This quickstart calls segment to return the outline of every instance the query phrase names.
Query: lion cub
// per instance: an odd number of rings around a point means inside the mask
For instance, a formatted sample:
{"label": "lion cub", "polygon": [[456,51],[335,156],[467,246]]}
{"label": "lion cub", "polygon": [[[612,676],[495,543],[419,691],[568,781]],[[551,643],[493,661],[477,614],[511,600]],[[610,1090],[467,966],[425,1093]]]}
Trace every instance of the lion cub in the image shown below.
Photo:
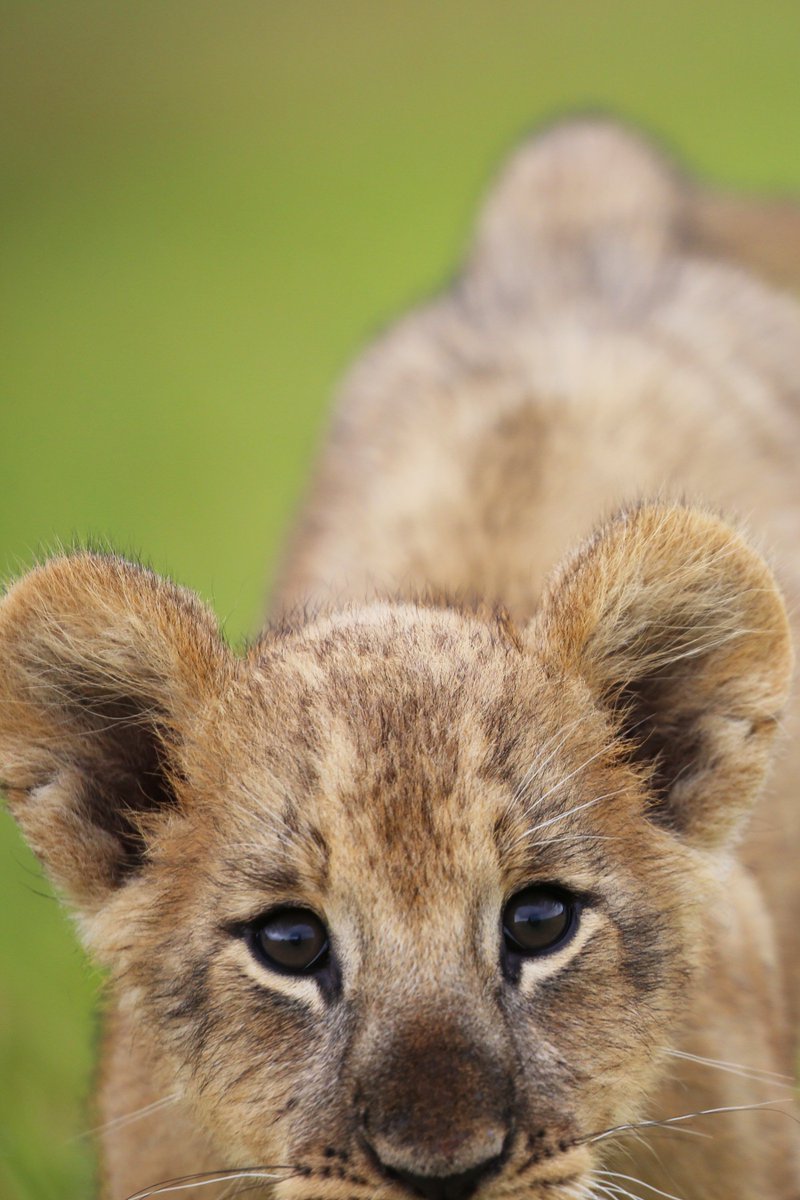
{"label": "lion cub", "polygon": [[527,1198],[534,1200],[795,1200],[800,1193],[790,1079],[798,995],[798,743],[784,744],[768,794],[753,820],[778,724],[785,720],[792,656],[784,601],[760,555],[715,512],[743,512],[774,554],[795,613],[800,579],[800,317],[796,305],[718,257],[726,245],[769,261],[760,211],[719,202],[679,180],[639,138],[601,120],[557,126],[517,152],[488,199],[467,264],[452,289],[381,338],[351,375],[283,576],[276,609],[288,613],[239,657],[224,644],[213,616],[194,596],[130,563],[84,553],[53,559],[11,588],[0,608],[0,769],[13,813],[76,913],[84,942],[111,975],[99,1096],[103,1197],[258,1194],[284,1200]]}

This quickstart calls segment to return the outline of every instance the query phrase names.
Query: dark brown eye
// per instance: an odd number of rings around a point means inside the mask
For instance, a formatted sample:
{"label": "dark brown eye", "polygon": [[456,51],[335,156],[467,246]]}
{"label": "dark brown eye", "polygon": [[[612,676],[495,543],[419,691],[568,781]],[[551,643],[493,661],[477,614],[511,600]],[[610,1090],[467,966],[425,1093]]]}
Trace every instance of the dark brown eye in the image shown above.
{"label": "dark brown eye", "polygon": [[503,931],[507,950],[514,954],[525,956],[541,955],[555,949],[568,940],[576,927],[578,914],[578,902],[566,892],[556,887],[545,885],[534,885],[518,893],[508,901],[503,914]]}
{"label": "dark brown eye", "polygon": [[322,965],[328,952],[329,944],[326,928],[320,919],[311,911],[300,908],[287,908],[274,911],[251,928],[250,935],[251,944],[258,957],[268,966],[283,973],[302,974]]}

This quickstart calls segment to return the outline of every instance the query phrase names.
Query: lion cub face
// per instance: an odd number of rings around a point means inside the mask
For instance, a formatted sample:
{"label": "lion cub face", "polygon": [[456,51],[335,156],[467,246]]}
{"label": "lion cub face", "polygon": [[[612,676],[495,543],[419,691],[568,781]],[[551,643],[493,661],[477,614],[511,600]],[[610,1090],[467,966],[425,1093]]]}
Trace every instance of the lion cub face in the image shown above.
{"label": "lion cub face", "polygon": [[189,1078],[209,1123],[238,1161],[318,1164],[327,1146],[362,1162],[361,1173],[373,1177],[377,1164],[403,1175],[456,1176],[491,1162],[538,1175],[548,1153],[629,1116],[628,1080],[632,1060],[646,1073],[696,943],[696,887],[688,892],[674,841],[645,818],[639,781],[617,758],[610,729],[575,683],[548,676],[545,665],[476,621],[450,613],[371,609],[322,623],[258,657],[232,688],[223,711],[199,735],[208,781],[192,795],[208,816],[179,826],[160,844],[157,864],[113,924],[134,947],[126,956],[150,1016],[169,1047],[189,1047]]}
{"label": "lion cub face", "polygon": [[717,861],[759,785],[790,668],[785,616],[767,569],[734,533],[701,513],[653,508],[627,515],[600,532],[555,578],[536,619],[522,633],[451,610],[375,604],[265,638],[240,660],[221,644],[208,614],[186,594],[116,560],[56,560],[13,590],[3,606],[0,635],[9,671],[0,752],[11,803],[32,842],[79,909],[85,936],[157,1048],[166,1078],[178,1081],[228,1166],[288,1166],[281,1193],[371,1195],[377,1189],[456,1200],[474,1191],[551,1195],[583,1178],[607,1129],[635,1118],[678,1019],[686,983],[704,953],[704,908],[716,896]]}

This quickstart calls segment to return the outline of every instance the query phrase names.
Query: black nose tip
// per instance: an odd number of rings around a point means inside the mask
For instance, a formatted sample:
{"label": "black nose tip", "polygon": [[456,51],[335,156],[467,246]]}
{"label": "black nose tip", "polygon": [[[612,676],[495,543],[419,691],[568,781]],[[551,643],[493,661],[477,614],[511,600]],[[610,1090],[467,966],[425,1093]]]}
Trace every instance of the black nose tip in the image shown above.
{"label": "black nose tip", "polygon": [[496,1170],[500,1163],[502,1156],[498,1155],[464,1172],[446,1176],[421,1175],[397,1169],[392,1170],[391,1174],[427,1200],[463,1200],[472,1195],[482,1181]]}

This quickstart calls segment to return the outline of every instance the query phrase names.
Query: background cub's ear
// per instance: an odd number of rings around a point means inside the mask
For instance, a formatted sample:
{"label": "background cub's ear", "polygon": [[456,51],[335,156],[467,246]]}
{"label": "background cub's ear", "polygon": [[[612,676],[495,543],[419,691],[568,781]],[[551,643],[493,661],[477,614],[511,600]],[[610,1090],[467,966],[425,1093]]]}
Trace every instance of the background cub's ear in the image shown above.
{"label": "background cub's ear", "polygon": [[535,645],[568,672],[580,674],[598,702],[607,708],[629,745],[631,757],[649,771],[653,795],[653,818],[708,848],[721,845],[730,838],[757,796],[767,764],[768,749],[788,691],[793,659],[784,604],[772,575],[760,556],[734,531],[710,514],[688,508],[651,505],[623,514],[603,528],[559,569],[549,584],[540,613],[529,631]]}
{"label": "background cub's ear", "polygon": [[176,805],[176,786],[181,774],[179,749],[207,698],[219,684],[229,657],[212,616],[193,595],[161,580],[148,571],[114,558],[84,554],[54,559],[13,586],[0,604],[0,782],[24,833],[58,885],[78,907],[90,913],[143,863],[149,828]]}

